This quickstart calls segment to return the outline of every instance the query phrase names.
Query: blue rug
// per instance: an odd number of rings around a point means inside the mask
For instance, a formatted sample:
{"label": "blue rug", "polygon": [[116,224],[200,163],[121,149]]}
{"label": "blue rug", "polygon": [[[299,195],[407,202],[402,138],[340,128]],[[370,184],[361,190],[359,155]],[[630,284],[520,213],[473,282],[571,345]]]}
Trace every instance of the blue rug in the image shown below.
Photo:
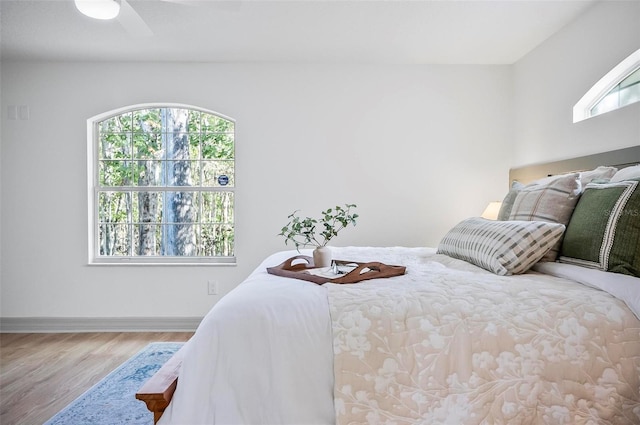
{"label": "blue rug", "polygon": [[145,403],[134,398],[135,394],[146,380],[150,378],[154,373],[182,347],[183,343],[163,343],[159,342],[150,344],[137,354],[113,371],[43,425],[153,425],[153,415],[147,408]]}

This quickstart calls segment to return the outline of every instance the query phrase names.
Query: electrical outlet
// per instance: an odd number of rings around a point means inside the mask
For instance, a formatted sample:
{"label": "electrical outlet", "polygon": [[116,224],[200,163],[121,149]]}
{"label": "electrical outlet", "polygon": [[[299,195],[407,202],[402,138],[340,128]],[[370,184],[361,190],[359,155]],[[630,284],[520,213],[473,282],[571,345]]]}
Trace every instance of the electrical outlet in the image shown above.
{"label": "electrical outlet", "polygon": [[217,295],[218,293],[218,282],[216,281],[208,281],[208,294],[211,295]]}

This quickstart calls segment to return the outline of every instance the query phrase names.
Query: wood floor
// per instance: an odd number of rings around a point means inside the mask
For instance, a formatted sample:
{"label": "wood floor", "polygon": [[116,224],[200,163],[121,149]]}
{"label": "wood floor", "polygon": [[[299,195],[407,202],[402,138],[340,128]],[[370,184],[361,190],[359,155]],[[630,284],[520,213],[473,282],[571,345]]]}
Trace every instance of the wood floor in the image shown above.
{"label": "wood floor", "polygon": [[151,342],[187,341],[194,333],[188,332],[137,332],[133,333],[75,333],[53,334],[0,334],[0,425],[41,425],[110,372]]}

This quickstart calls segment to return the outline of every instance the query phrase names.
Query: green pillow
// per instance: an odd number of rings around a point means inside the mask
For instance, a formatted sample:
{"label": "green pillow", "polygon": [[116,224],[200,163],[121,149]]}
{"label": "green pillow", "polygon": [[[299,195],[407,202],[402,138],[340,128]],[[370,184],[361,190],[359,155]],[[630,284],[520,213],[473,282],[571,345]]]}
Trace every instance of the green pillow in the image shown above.
{"label": "green pillow", "polygon": [[565,263],[569,263],[640,277],[640,178],[619,182],[603,184],[588,184],[576,206],[566,230],[559,260]]}

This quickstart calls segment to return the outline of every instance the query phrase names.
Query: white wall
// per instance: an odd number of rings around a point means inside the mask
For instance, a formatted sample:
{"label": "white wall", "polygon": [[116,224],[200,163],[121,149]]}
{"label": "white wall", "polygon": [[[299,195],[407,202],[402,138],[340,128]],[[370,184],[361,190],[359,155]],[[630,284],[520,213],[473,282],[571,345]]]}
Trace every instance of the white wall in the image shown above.
{"label": "white wall", "polygon": [[[462,218],[479,214],[489,201],[501,198],[506,190],[511,154],[511,72],[507,66],[368,66],[79,63],[2,63],[2,286],[1,299],[2,317],[191,317],[203,315],[219,297],[206,295],[206,280],[218,279],[223,293],[233,288],[268,254],[284,248],[283,241],[276,236],[291,211],[301,208],[306,215],[339,203],[356,203],[361,217],[357,226],[340,235],[335,245],[378,245],[435,246],[446,230]],[[197,105],[237,119],[237,267],[129,267],[87,266],[86,118],[115,108],[147,102],[173,102]],[[7,105],[28,105],[32,116],[28,121],[5,119]]]}
{"label": "white wall", "polygon": [[633,146],[640,145],[640,102],[575,124],[572,123],[572,108],[583,95],[601,78],[616,65],[640,47],[640,1],[606,1],[597,4],[588,10],[578,19],[553,36],[514,65],[514,106],[516,113],[514,129],[514,166],[551,161]]}
{"label": "white wall", "polygon": [[[447,229],[462,218],[479,213],[488,201],[503,197],[509,167],[576,156],[640,144],[640,103],[572,125],[572,105],[607,71],[640,46],[640,2],[601,2],[512,66],[371,66],[76,63],[1,63],[1,67],[0,226],[1,232],[0,259],[0,317],[188,317],[202,316],[220,296],[206,296],[206,281],[213,278],[221,283],[222,295],[242,280],[267,255],[285,247],[276,235],[290,212],[298,208],[310,215],[337,203],[358,203],[359,225],[341,234],[335,245],[435,245]],[[173,102],[197,105],[237,119],[237,267],[87,267],[86,118],[111,109],[146,102]],[[29,105],[31,120],[6,120],[7,105]]]}

